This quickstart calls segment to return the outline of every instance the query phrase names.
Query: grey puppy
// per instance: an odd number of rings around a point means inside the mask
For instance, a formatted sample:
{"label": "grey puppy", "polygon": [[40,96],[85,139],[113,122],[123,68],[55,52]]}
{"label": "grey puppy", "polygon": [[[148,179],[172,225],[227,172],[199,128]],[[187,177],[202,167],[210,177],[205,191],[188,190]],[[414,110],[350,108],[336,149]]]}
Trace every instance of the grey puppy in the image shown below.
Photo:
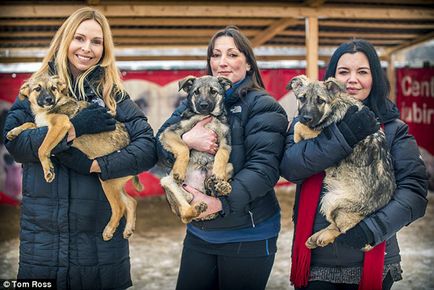
{"label": "grey puppy", "polygon": [[[181,183],[186,183],[200,191],[212,196],[228,195],[232,188],[228,181],[232,174],[233,167],[229,160],[231,150],[230,143],[230,132],[226,117],[226,113],[223,101],[225,93],[232,85],[231,81],[223,77],[206,76],[198,78],[189,76],[179,82],[179,89],[188,93],[187,100],[189,108],[181,114],[181,121],[170,126],[161,133],[160,140],[163,147],[174,155],[175,161],[170,175],[161,179],[161,184],[165,190],[167,199],[173,212],[181,218],[182,222],[189,223],[207,209],[207,204],[203,202],[192,203],[193,195],[181,187]],[[197,123],[211,115],[213,120],[204,126],[215,132],[218,137],[219,146],[216,155],[189,149],[182,139],[182,135],[193,128]],[[206,217],[206,219],[216,218],[216,214]]]}
{"label": "grey puppy", "polygon": [[[327,191],[321,201],[321,206],[320,210],[330,224],[327,228],[313,234],[306,242],[306,246],[311,249],[319,246],[323,247],[333,242],[340,235],[352,228],[367,216],[388,203],[393,195],[396,186],[391,156],[388,150],[384,132],[380,130],[356,144],[351,154],[336,165],[325,170],[326,174],[324,181]],[[288,84],[288,88],[294,91],[298,104],[299,121],[294,128],[294,142],[316,137],[324,128],[343,119],[347,111],[351,106],[356,105],[359,110],[363,107],[362,103],[346,93],[345,87],[334,78],[330,78],[323,82],[319,81],[310,81],[306,76],[302,75],[293,78]],[[366,245],[363,250],[370,250],[370,246]]]}

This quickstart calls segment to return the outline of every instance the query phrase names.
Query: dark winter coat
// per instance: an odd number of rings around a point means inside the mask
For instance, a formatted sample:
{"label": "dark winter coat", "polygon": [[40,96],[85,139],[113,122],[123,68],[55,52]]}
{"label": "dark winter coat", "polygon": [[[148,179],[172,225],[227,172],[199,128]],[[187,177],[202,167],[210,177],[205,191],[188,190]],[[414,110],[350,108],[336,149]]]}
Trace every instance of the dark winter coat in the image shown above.
{"label": "dark winter coat", "polygon": [[[102,174],[90,174],[82,175],[69,169],[57,161],[55,155],[51,158],[54,164],[56,177],[52,183],[45,182],[42,168],[38,158],[38,149],[47,132],[47,126],[25,131],[12,141],[6,143],[7,148],[17,161],[23,164],[23,195],[21,211],[20,249],[18,278],[25,279],[37,278],[56,279],[58,289],[124,289],[132,285],[130,274],[130,263],[128,241],[121,236],[126,223],[123,217],[113,238],[109,241],[102,240],[102,232],[111,215],[111,210],[98,178],[106,179],[137,174],[152,167],[156,163],[155,142],[153,132],[144,115],[128,96],[117,104],[117,119],[125,124],[132,141],[126,148],[98,159]],[[21,101],[17,99],[9,112],[5,126],[5,133],[22,123],[34,120],[27,100]],[[65,138],[53,151],[54,155],[69,148]],[[88,99],[95,98],[95,88],[90,87],[88,82],[86,88]]]}
{"label": "dark winter coat", "polygon": [[[386,239],[386,249],[385,264],[396,263],[400,261],[399,248],[395,234],[398,230],[424,215],[427,204],[427,178],[424,164],[421,159],[415,139],[408,132],[408,126],[398,118],[399,114],[394,106],[387,117],[383,116],[386,139],[392,156],[397,188],[391,201],[384,207],[363,220],[372,232],[375,246]],[[291,124],[286,143],[286,149],[281,165],[282,176],[295,183],[300,184],[308,177],[338,163],[352,152],[352,148],[347,143],[337,126],[333,124],[316,138],[295,143],[293,139],[294,126],[297,121],[297,117]],[[362,266],[363,256],[363,251],[353,249],[344,244],[336,242],[325,247],[312,250],[312,266],[348,267]],[[313,229],[314,233],[328,226],[326,219],[319,211],[318,205]],[[298,211],[298,203],[301,186],[297,186],[293,220],[295,224]]]}
{"label": "dark winter coat", "polygon": [[[271,217],[278,212],[280,208],[274,192],[274,186],[279,178],[279,165],[283,150],[286,130],[288,123],[285,111],[275,100],[264,91],[256,91],[252,90],[244,97],[239,97],[239,90],[229,96],[225,96],[225,104],[231,131],[231,144],[232,148],[230,160],[234,167],[234,174],[232,183],[232,191],[227,199],[223,200],[225,213],[224,217],[220,216],[213,220],[207,221],[193,222],[193,225],[205,230],[220,229],[234,229],[250,227]],[[160,161],[171,167],[173,163],[173,156],[168,152],[164,150],[158,138],[162,131],[169,126],[180,121],[180,116],[187,106],[184,100],[169,119],[163,124],[157,135],[157,150],[159,154]]]}

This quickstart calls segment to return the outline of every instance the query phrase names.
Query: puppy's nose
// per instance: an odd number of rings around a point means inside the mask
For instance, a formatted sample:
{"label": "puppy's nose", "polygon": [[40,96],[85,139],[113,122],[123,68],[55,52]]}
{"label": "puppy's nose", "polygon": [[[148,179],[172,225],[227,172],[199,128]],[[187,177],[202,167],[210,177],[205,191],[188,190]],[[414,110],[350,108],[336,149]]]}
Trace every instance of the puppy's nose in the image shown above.
{"label": "puppy's nose", "polygon": [[44,103],[48,105],[50,105],[54,103],[54,98],[51,96],[49,95],[44,98]]}
{"label": "puppy's nose", "polygon": [[203,101],[199,103],[200,108],[203,110],[207,109],[209,106],[208,102]]}
{"label": "puppy's nose", "polygon": [[300,118],[300,122],[303,123],[307,123],[311,121],[313,119],[312,116],[306,115],[301,115]]}

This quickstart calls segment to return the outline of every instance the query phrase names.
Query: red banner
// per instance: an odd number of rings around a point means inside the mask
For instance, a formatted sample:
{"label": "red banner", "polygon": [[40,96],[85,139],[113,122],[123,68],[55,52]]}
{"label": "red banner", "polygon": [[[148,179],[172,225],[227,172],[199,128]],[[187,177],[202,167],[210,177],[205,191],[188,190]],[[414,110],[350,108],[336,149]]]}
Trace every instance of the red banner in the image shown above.
{"label": "red banner", "polygon": [[29,73],[0,73],[0,87],[2,88],[0,91],[0,100],[2,100],[6,101],[10,103],[13,103],[18,95],[19,89],[25,80],[31,76],[31,74]]}
{"label": "red banner", "polygon": [[410,133],[416,138],[419,146],[427,150],[433,155],[434,153],[434,68],[422,68],[416,69],[404,68],[397,70],[397,96],[396,101],[401,113],[401,119],[408,124]]}
{"label": "red banner", "polygon": [[[419,145],[427,150],[421,150],[422,154],[430,151],[429,157],[434,154],[434,69],[397,69],[397,104],[401,112],[401,118],[409,125],[410,133],[414,135]],[[146,114],[152,127],[155,132],[174,110],[179,102],[178,81],[188,75],[200,76],[205,74],[205,70],[151,70],[147,71],[121,71],[125,86],[131,97]],[[293,77],[305,73],[305,69],[263,69],[261,74],[267,90],[286,110],[290,119],[296,114],[296,103],[293,94],[287,92],[285,87]],[[20,165],[12,162],[0,169],[0,191],[16,200],[20,199],[21,190],[20,186],[21,182]],[[22,74],[2,73],[0,77],[0,97],[2,108],[8,108],[14,101],[21,85],[31,74]],[[140,178],[145,185],[145,190],[139,193],[134,191],[130,185],[126,188],[132,196],[146,196],[163,194],[158,178],[147,172],[141,174]],[[319,73],[321,80],[325,72],[322,68]],[[0,196],[0,203],[5,202]],[[7,154],[3,145],[3,153]]]}
{"label": "red banner", "polygon": [[[170,83],[181,79],[189,75],[198,76],[204,75],[206,74],[205,70],[150,70],[148,71],[122,71],[122,76],[125,81],[132,80],[145,80],[149,82],[154,83],[160,86],[164,86]],[[305,69],[265,69],[260,71],[267,90],[272,96],[278,100],[280,100],[287,92],[285,87],[293,77],[305,73]],[[4,100],[10,103],[13,103],[24,80],[30,77],[31,73],[0,73],[0,86],[2,89],[0,92],[0,100]],[[325,72],[325,69],[320,69],[319,74],[321,80]]]}

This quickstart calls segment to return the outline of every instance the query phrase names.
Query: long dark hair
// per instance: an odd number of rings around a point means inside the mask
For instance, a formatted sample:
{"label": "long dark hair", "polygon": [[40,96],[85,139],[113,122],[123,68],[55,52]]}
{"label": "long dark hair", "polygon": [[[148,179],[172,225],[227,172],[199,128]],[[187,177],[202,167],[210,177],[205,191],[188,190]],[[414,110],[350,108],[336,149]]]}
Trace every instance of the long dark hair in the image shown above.
{"label": "long dark hair", "polygon": [[246,80],[243,84],[239,89],[244,88],[242,95],[248,91],[245,90],[252,89],[265,89],[265,87],[260,74],[254,53],[250,42],[246,36],[240,32],[237,26],[228,26],[223,29],[216,32],[212,37],[209,43],[207,51],[207,64],[206,69],[208,75],[212,75],[212,72],[210,64],[210,60],[215,46],[215,42],[217,38],[224,36],[232,37],[237,48],[241,52],[245,55],[247,63],[249,64],[251,68],[246,74]]}
{"label": "long dark hair", "polygon": [[349,53],[353,54],[357,52],[361,52],[367,57],[372,75],[372,87],[370,93],[364,102],[381,120],[388,109],[387,104],[390,91],[390,84],[381,66],[381,62],[375,49],[372,44],[365,40],[357,39],[340,45],[332,55],[325,74],[324,79],[331,77],[335,77],[338,62],[342,55]]}

